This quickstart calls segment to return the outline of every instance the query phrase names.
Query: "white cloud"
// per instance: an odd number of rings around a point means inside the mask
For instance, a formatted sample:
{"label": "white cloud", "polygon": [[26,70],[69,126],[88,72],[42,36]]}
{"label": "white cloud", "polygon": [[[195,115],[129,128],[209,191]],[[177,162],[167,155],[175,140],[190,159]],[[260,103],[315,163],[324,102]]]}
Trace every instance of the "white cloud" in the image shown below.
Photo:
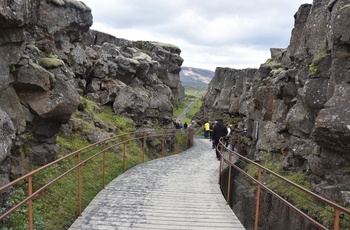
{"label": "white cloud", "polygon": [[113,35],[117,37],[132,40],[143,40],[156,41],[173,44],[179,47],[182,51],[181,55],[184,59],[183,66],[187,66],[213,70],[217,67],[245,68],[252,67],[258,67],[270,57],[270,48],[284,48],[288,46],[294,22],[294,15],[302,3],[312,3],[312,0],[256,0],[244,1],[222,0],[211,1],[205,0],[178,0],[174,1],[154,0],[81,0],[92,9],[94,23],[92,29],[102,31]]}

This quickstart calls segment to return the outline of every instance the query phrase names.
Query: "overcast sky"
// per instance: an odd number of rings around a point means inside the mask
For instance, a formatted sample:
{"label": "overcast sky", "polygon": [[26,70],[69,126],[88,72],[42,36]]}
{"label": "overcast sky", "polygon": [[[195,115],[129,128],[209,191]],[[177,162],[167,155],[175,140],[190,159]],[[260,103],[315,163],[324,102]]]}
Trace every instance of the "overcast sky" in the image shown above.
{"label": "overcast sky", "polygon": [[239,69],[253,67],[258,67],[270,57],[270,48],[286,48],[289,43],[294,23],[294,15],[301,4],[312,3],[312,0],[250,0],[246,1],[236,0],[106,0],[81,0],[92,9],[93,21],[92,29],[108,33],[116,37],[131,40],[155,41],[177,45],[181,50],[181,56],[184,60],[183,66],[213,70],[217,67],[227,67]]}

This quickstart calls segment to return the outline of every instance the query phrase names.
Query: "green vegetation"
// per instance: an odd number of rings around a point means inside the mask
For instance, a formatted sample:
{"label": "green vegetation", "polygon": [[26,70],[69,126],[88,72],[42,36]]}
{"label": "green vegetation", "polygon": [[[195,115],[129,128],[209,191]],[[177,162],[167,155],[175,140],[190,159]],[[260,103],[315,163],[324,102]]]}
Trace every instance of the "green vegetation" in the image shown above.
{"label": "green vegetation", "polygon": [[34,45],[30,44],[29,44],[25,47],[28,48],[30,50],[32,51],[30,52],[37,52],[39,55],[40,53],[41,52],[39,48]]}
{"label": "green vegetation", "polygon": [[9,73],[14,73],[16,70],[16,68],[14,64],[10,64],[12,65],[9,65]]}
{"label": "green vegetation", "polygon": [[208,88],[209,87],[192,87],[186,86],[185,89],[185,95],[189,96],[193,96],[197,98],[201,98],[204,97],[207,92]]}
{"label": "green vegetation", "polygon": [[314,57],[311,64],[309,65],[309,69],[311,70],[313,74],[318,74],[320,71],[320,67],[319,65],[322,60],[327,56],[327,50],[325,49],[323,49],[319,51]]}
{"label": "green vegetation", "polygon": [[268,59],[265,63],[265,65],[272,67],[270,68],[274,68],[276,69],[281,68],[281,63],[280,63],[275,59],[272,58]]}
{"label": "green vegetation", "polygon": [[271,72],[271,74],[276,75],[280,73],[285,70],[285,69],[281,67],[277,69],[273,69]]}
{"label": "green vegetation", "polygon": [[135,45],[138,49],[142,49],[143,41],[137,41],[136,40]]}
{"label": "green vegetation", "polygon": [[186,115],[181,121],[183,123],[187,122],[187,124],[190,124],[193,116],[197,113],[202,105],[202,95],[201,91],[195,90],[193,88],[189,90],[185,90],[185,98],[184,102],[176,106],[176,107],[173,112],[173,116],[176,118],[180,116],[182,113],[192,101],[194,102],[191,109],[188,111]]}
{"label": "green vegetation", "polygon": [[59,59],[58,58],[56,55],[50,55],[46,58],[42,58],[39,60],[39,64],[44,67],[49,69],[52,68],[56,68],[62,66],[64,66],[65,65],[63,60]]}

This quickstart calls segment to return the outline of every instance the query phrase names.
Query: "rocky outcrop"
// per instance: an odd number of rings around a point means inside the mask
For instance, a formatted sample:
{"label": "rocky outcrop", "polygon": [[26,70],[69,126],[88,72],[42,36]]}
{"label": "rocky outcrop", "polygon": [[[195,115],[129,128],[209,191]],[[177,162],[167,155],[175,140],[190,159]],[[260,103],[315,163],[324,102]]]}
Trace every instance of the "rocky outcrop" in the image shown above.
{"label": "rocky outcrop", "polygon": [[[63,124],[67,123],[80,104],[80,98],[85,97],[102,105],[111,106],[115,114],[131,117],[134,121],[136,127],[167,127],[171,125],[173,106],[181,100],[183,92],[179,76],[180,68],[183,60],[180,56],[181,49],[173,45],[144,41],[130,41],[89,29],[92,24],[91,9],[82,2],[73,0],[48,0],[42,1],[26,0],[22,1],[10,0],[0,0],[0,123],[1,127],[0,140],[0,185],[12,178],[27,172],[26,166],[32,164],[43,165],[55,159],[58,151],[56,136]],[[114,127],[105,129],[115,131]]]}
{"label": "rocky outcrop", "polygon": [[259,162],[265,153],[271,153],[275,159],[280,161],[286,171],[301,171],[308,175],[314,190],[323,195],[344,205],[349,205],[350,182],[350,97],[350,51],[350,33],[349,29],[350,15],[350,8],[348,1],[342,0],[331,1],[327,0],[320,0],[310,4],[301,5],[295,16],[295,24],[288,49],[271,49],[271,58],[256,70],[238,70],[223,68],[217,68],[215,76],[211,83],[200,113],[196,115],[195,119],[214,119],[217,112],[227,120],[233,120],[237,117],[241,117],[247,129],[247,136],[251,139],[244,150],[246,155]]}
{"label": "rocky outcrop", "polygon": [[[115,112],[133,118],[139,126],[148,124],[165,125],[169,124],[172,117],[172,110],[174,105],[182,98],[183,92],[180,81],[179,74],[183,60],[180,56],[180,49],[173,45],[154,42],[142,42],[144,41],[132,42],[121,39],[117,39],[111,36],[95,31],[89,31],[84,37],[83,42],[88,48],[88,54],[93,64],[90,74],[86,79],[83,78],[79,84],[86,85],[86,89],[82,88],[86,93],[87,97],[102,104],[112,104]],[[95,41],[91,47],[91,41]]]}

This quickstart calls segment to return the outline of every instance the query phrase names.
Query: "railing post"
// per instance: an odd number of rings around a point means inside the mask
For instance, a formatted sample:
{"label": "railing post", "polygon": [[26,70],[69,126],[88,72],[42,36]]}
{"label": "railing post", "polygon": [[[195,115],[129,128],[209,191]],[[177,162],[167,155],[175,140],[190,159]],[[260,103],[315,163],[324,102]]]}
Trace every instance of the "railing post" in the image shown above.
{"label": "railing post", "polygon": [[332,229],[337,230],[339,230],[340,224],[339,226],[340,219],[339,217],[340,213],[338,209],[334,207],[334,228]]}
{"label": "railing post", "polygon": [[[28,204],[28,213],[29,229],[32,230],[33,230],[33,203],[32,199],[29,199]],[[32,176],[29,176],[28,179],[28,196],[31,196],[32,194]]]}
{"label": "railing post", "polygon": [[[79,165],[77,169],[78,179],[78,216],[81,216],[82,210],[82,206],[81,189],[81,165]],[[80,151],[76,154],[78,154],[78,164],[80,164],[81,160],[81,153]]]}
{"label": "railing post", "polygon": [[103,186],[102,188],[105,188],[106,184],[106,141],[104,141],[104,145],[103,158],[103,183],[102,187]]}
{"label": "railing post", "polygon": [[220,185],[221,178],[222,164],[222,156],[221,158],[222,151],[222,147],[223,149],[222,144],[221,146],[219,141],[219,146],[216,146],[216,148],[219,148],[220,146],[220,154],[219,158],[220,156],[220,161],[219,174],[219,178],[218,182]]}
{"label": "railing post", "polygon": [[189,145],[189,131],[186,130],[186,149],[190,148],[188,147]]}
{"label": "railing post", "polygon": [[259,183],[258,182],[257,189],[257,193],[256,204],[255,221],[254,230],[258,230],[258,224],[259,210],[260,196],[261,188],[260,184],[261,180],[261,176],[262,170],[259,166],[258,171],[258,179],[257,179]]}
{"label": "railing post", "polygon": [[126,144],[127,144],[126,140],[126,136],[124,136],[123,149],[123,172],[127,171],[126,170]]}
{"label": "railing post", "polygon": [[189,147],[190,149],[193,145],[193,137],[195,132],[194,127],[193,129],[191,125],[188,132],[189,137],[188,135],[189,141]]}
{"label": "railing post", "polygon": [[231,177],[232,165],[231,167],[232,161],[232,153],[233,152],[229,151],[229,161],[228,165],[229,169],[228,176],[228,181],[227,185],[228,183],[227,196],[227,203],[228,205],[230,201],[230,197],[231,181]]}
{"label": "railing post", "polygon": [[162,139],[162,157],[164,157],[165,147],[165,136],[166,132],[164,129],[164,133]]}
{"label": "railing post", "polygon": [[145,160],[145,153],[146,143],[146,139],[147,137],[145,132],[143,138],[142,154],[142,161],[144,164]]}

